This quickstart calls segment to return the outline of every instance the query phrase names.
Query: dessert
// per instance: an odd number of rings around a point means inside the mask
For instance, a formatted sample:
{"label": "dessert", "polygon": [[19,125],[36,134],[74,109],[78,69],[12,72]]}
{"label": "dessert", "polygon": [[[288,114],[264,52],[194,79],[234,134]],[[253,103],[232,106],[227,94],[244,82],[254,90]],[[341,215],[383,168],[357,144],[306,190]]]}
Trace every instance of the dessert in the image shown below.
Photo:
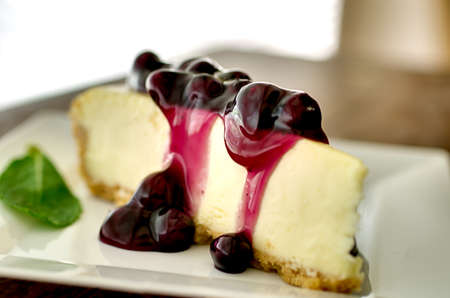
{"label": "dessert", "polygon": [[[123,248],[137,250],[177,251],[188,248],[192,242],[211,243],[211,252],[216,268],[233,273],[245,270],[247,262],[266,271],[277,271],[284,280],[293,285],[316,289],[350,292],[359,288],[363,278],[361,271],[362,260],[357,254],[354,238],[358,217],[356,209],[361,197],[366,168],[358,159],[332,148],[321,126],[321,114],[317,102],[304,92],[286,90],[270,84],[254,82],[244,72],[226,70],[212,60],[205,58],[191,59],[176,67],[161,62],[154,54],[144,53],[137,58],[129,81],[134,90],[121,86],[106,86],[89,90],[74,101],[71,110],[75,135],[78,142],[82,172],[93,193],[123,205],[106,220],[100,231],[100,238],[103,242]],[[147,89],[150,96],[137,92]]]}

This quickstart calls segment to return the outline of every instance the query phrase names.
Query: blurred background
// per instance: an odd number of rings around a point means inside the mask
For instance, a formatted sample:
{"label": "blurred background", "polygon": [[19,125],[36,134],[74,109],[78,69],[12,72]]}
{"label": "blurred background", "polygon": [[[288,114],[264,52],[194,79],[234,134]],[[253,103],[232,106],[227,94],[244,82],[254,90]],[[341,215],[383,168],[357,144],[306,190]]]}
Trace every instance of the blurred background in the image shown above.
{"label": "blurred background", "polygon": [[143,49],[151,49],[167,60],[175,61],[194,55],[207,55],[217,60],[226,67],[244,68],[255,80],[269,81],[288,88],[305,90],[318,100],[323,110],[325,129],[329,135],[363,140],[442,147],[450,150],[450,0],[399,0],[383,1],[371,0],[267,1],[208,1],[202,0],[180,1],[112,1],[0,0],[0,110],[11,109],[27,102],[99,82],[123,78],[137,53]]}
{"label": "blurred background", "polygon": [[[364,141],[436,147],[450,150],[450,0],[297,0],[255,1],[245,0],[134,1],[80,0],[74,1],[38,0],[0,0],[0,137],[40,109],[58,109],[67,111],[73,98],[85,88],[101,83],[122,82],[138,52],[148,48],[172,63],[191,56],[208,55],[227,68],[241,68],[255,80],[272,82],[286,88],[305,90],[318,101],[323,115],[323,126],[332,143],[335,137]],[[0,292],[7,288],[15,297],[21,293],[32,293],[36,297],[71,291],[71,296],[87,296],[90,290],[12,280],[0,279]],[[371,285],[381,296],[387,297],[400,287],[392,274],[387,274]],[[106,297],[110,295],[97,289],[91,296]],[[118,294],[111,296],[119,297],[132,295]],[[398,212],[409,212],[407,207]],[[436,246],[440,243],[423,243]],[[416,286],[423,284],[421,279]]]}

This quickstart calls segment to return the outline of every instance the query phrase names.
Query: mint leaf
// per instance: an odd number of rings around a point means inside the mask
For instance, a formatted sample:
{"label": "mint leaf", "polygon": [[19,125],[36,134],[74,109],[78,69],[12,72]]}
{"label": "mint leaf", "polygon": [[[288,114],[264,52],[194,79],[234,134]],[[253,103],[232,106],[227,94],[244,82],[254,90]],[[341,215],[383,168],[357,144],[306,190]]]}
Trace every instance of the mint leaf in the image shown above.
{"label": "mint leaf", "polygon": [[23,212],[56,227],[63,227],[71,224],[80,216],[82,209],[79,201],[71,192],[66,185],[63,179],[49,159],[36,147],[30,146],[26,155],[12,161],[0,176],[0,200],[13,208]]}

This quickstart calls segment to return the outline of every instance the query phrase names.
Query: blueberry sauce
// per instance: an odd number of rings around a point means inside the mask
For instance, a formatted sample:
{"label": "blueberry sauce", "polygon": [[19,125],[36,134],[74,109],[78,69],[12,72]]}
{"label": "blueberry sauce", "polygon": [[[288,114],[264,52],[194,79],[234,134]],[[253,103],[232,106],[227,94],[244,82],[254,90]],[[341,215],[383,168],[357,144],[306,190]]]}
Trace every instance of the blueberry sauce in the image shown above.
{"label": "blueberry sauce", "polygon": [[152,237],[158,245],[158,250],[166,252],[174,252],[188,249],[191,245],[194,239],[195,227],[192,218],[187,214],[179,209],[167,207],[162,207],[152,212],[149,223],[150,223],[150,230],[152,234]]}
{"label": "blueberry sauce", "polygon": [[[105,243],[125,249],[145,251],[151,250],[156,251],[179,251],[187,249],[193,242],[194,227],[185,203],[188,196],[186,192],[185,169],[182,160],[174,154],[168,161],[168,167],[164,170],[150,175],[146,177],[136,191],[129,203],[115,210],[106,220],[103,224],[100,231],[100,240]],[[166,232],[162,227],[161,221],[166,223]],[[164,235],[161,237],[154,237],[154,235]],[[177,225],[172,223],[178,221]]]}
{"label": "blueberry sauce", "polygon": [[[224,141],[229,154],[233,160],[248,170],[243,194],[238,233],[217,238],[211,244],[211,252],[217,268],[229,272],[237,272],[242,269],[234,263],[243,261],[230,250],[246,251],[247,245],[251,249],[251,238],[258,215],[260,205],[268,179],[282,156],[301,138],[307,138],[326,143],[327,138],[321,127],[321,114],[318,104],[307,93],[282,89],[268,83],[253,83],[247,74],[238,70],[226,70],[209,58],[194,58],[183,62],[176,68],[162,62],[153,53],[143,53],[136,59],[129,82],[135,90],[142,91],[145,81],[145,88],[166,117],[171,128],[170,143],[165,158],[167,169],[147,177],[138,189],[129,203],[115,211],[105,222],[100,233],[100,238],[103,242],[124,248],[136,250],[178,251],[186,249],[193,241],[194,226],[192,221],[205,190],[207,172],[209,134],[215,121],[224,121]],[[220,250],[221,243],[226,243],[224,252]],[[245,260],[249,255],[244,252]],[[168,229],[156,228],[163,226]]]}

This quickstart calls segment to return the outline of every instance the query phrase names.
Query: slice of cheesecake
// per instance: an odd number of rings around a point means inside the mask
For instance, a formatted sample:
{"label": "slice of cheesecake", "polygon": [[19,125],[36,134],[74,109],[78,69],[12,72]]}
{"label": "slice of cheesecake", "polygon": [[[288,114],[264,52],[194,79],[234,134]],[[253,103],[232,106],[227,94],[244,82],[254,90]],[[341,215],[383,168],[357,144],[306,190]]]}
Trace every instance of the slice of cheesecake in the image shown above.
{"label": "slice of cheesecake", "polygon": [[[316,289],[350,292],[359,288],[363,278],[361,271],[362,261],[360,257],[351,255],[358,218],[356,208],[362,197],[362,187],[367,168],[359,160],[328,145],[301,137],[291,144],[270,172],[260,202],[257,219],[251,230],[251,235],[256,267],[269,271],[277,271],[284,280],[293,285]],[[142,180],[150,173],[162,170],[167,156],[171,135],[171,127],[162,111],[148,95],[132,91],[123,86],[105,86],[88,90],[73,101],[70,113],[79,150],[81,171],[90,188],[94,194],[122,205],[130,198]],[[226,130],[223,119],[217,116],[206,130],[207,144],[201,178],[197,181],[200,186],[192,213],[196,228],[196,241],[202,243],[222,234],[241,231],[243,224],[243,198],[248,187],[248,169],[230,155],[231,145],[226,145],[224,141]]]}

